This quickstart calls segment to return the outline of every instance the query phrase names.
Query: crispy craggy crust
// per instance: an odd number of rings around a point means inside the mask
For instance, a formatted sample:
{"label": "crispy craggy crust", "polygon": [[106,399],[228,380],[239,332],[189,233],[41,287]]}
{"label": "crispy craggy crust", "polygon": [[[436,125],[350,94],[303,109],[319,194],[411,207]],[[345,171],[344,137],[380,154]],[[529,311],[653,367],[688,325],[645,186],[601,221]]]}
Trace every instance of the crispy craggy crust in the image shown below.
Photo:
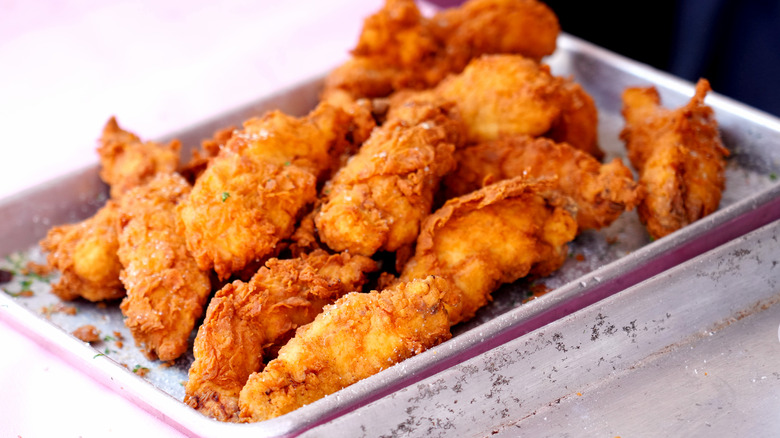
{"label": "crispy craggy crust", "polygon": [[569,79],[553,76],[547,66],[518,55],[488,55],[472,60],[462,73],[448,77],[434,89],[434,94],[455,102],[467,128],[468,141],[474,143],[494,140],[513,135],[547,136],[559,142],[566,142],[600,159],[604,156],[597,144],[598,115],[594,101],[580,86]]}
{"label": "crispy craggy crust", "polygon": [[356,98],[373,98],[386,96],[400,89],[422,89],[434,86],[449,74],[461,72],[469,61],[484,54],[499,53],[518,53],[537,60],[554,52],[560,28],[557,18],[551,9],[537,0],[471,0],[460,7],[441,11],[429,19],[422,16],[413,0],[388,0],[382,10],[367,18],[352,58],[330,74],[326,80],[324,96],[341,89]]}
{"label": "crispy craggy crust", "polygon": [[153,142],[142,142],[136,135],[122,129],[117,124],[116,119],[112,117],[105,125],[98,149],[101,165],[100,177],[111,187],[111,198],[117,198],[132,188],[148,182],[158,173],[172,173],[177,169],[179,162],[180,141],[176,140],[171,141],[168,145],[163,145]]}
{"label": "crispy craggy crust", "polygon": [[212,137],[201,141],[201,150],[193,150],[191,159],[180,168],[179,173],[192,185],[207,167],[210,160],[218,154],[222,147],[224,147],[236,131],[236,126],[231,126],[215,131]]}
{"label": "crispy craggy crust", "polygon": [[241,131],[234,134],[197,180],[190,195],[178,207],[179,224],[187,240],[187,246],[203,270],[214,268],[222,280],[256,262],[276,254],[279,243],[290,236],[298,219],[315,200],[318,181],[326,179],[339,165],[350,148],[356,146],[350,142],[355,129],[349,114],[327,103],[322,103],[304,118],[295,118],[276,111],[269,112],[265,116],[248,120]]}
{"label": "crispy craggy crust", "polygon": [[695,94],[687,105],[674,109],[665,109],[660,106],[660,97],[654,87],[644,88],[628,88],[623,95],[623,115],[627,123],[620,137],[625,141],[631,163],[639,171],[641,184],[647,189],[647,195],[637,210],[651,237],[660,238],[715,211],[718,207],[725,184],[725,160],[729,153],[722,143],[713,110],[704,103],[705,96],[711,89],[708,81],[702,79],[697,83]]}
{"label": "crispy craggy crust", "polygon": [[198,331],[194,347],[195,360],[190,369],[184,402],[205,414],[222,421],[234,421],[238,419],[238,396],[250,374],[260,370],[262,357],[270,348],[284,344],[297,327],[311,322],[326,304],[330,304],[346,293],[360,290],[366,279],[365,273],[378,269],[376,263],[368,258],[345,253],[333,255],[320,250],[307,256],[286,260],[271,259],[248,283],[236,281],[222,288],[209,303],[205,320]]}
{"label": "crispy craggy crust", "polygon": [[546,138],[533,138],[521,135],[505,137],[501,139],[459,149],[454,153],[459,167],[444,178],[447,198],[464,195],[494,182],[520,176],[531,178],[549,178],[555,189],[572,198],[577,205],[577,220],[579,229],[598,229],[608,226],[625,211],[629,211],[636,207],[644,196],[644,190],[634,179],[632,172],[617,158],[607,164],[603,164],[587,153],[564,143],[557,143]]}
{"label": "crispy craggy crust", "polygon": [[491,293],[501,284],[511,282],[530,274],[541,276],[548,275],[561,266],[567,255],[567,243],[574,239],[577,233],[576,208],[569,199],[553,191],[554,184],[544,181],[529,181],[520,176],[490,185],[468,195],[452,199],[425,220],[418,239],[415,254],[405,267],[399,280],[403,282],[432,275],[452,280],[460,294],[460,301],[446,309],[453,325],[471,318],[478,309],[489,302]]}
{"label": "crispy craggy crust", "polygon": [[543,135],[560,143],[565,142],[591,155],[600,161],[605,156],[598,143],[598,111],[594,100],[579,84],[565,77],[558,92],[560,97],[561,112],[558,118],[552,122],[551,130]]}
{"label": "crispy craggy crust", "polygon": [[61,272],[61,279],[52,285],[52,292],[64,300],[73,300],[79,297],[92,301],[119,299],[125,296],[125,290],[119,278],[121,264],[117,255],[118,241],[116,229],[117,207],[116,202],[110,201],[93,216],[79,223],[53,227],[39,245],[48,252],[47,259],[49,265]]}
{"label": "crispy craggy crust", "polygon": [[186,181],[177,174],[160,174],[147,184],[133,189],[124,195],[119,202],[119,214],[117,224],[119,232],[119,244],[118,255],[123,267],[120,277],[127,291],[127,297],[122,301],[120,308],[126,317],[125,321],[137,344],[150,359],[158,358],[163,361],[169,361],[177,358],[187,350],[189,336],[202,312],[211,290],[208,274],[200,270],[191,255],[187,252],[183,236],[176,232],[175,204],[185,197],[190,188]]}
{"label": "crispy craggy crust", "polygon": [[425,279],[400,284],[380,292],[347,294],[332,305],[326,306],[313,322],[298,329],[294,337],[280,350],[277,358],[269,362],[263,371],[251,375],[240,394],[240,416],[243,421],[261,421],[279,416],[324,397],[440,343],[450,338],[448,318],[444,302],[451,296],[452,284],[444,279],[429,277]]}
{"label": "crispy craggy crust", "polygon": [[420,223],[430,212],[434,194],[442,176],[454,168],[453,151],[462,134],[462,126],[448,103],[410,102],[391,111],[386,122],[374,131],[358,152],[324,187],[321,208],[315,216],[315,222],[323,242],[336,251],[348,250],[354,253],[370,256],[380,250],[393,251],[413,243],[417,235]]}
{"label": "crispy craggy crust", "polygon": [[292,117],[277,110],[268,112],[261,117],[250,119],[244,122],[243,129],[234,133],[224,148],[257,161],[283,165],[293,165],[310,172],[320,181],[327,178],[339,166],[342,154],[352,151],[352,134],[358,127],[354,125],[352,116],[343,110],[324,101],[303,118]]}
{"label": "crispy craggy crust", "polygon": [[274,255],[280,242],[292,233],[299,214],[316,199],[316,177],[309,172],[296,166],[288,166],[256,161],[247,157],[225,150],[213,161],[197,181],[188,197],[177,206],[180,229],[184,232],[188,248],[202,270],[215,269],[220,279],[226,279],[233,273],[241,270],[255,260]]}

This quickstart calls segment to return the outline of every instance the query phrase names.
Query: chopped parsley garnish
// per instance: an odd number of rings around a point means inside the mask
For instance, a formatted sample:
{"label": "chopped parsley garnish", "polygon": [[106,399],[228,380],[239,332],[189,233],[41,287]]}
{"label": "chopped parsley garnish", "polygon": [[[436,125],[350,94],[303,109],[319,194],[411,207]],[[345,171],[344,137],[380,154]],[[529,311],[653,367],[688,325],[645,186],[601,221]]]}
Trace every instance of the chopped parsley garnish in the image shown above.
{"label": "chopped parsley garnish", "polygon": [[115,341],[116,339],[113,337],[109,335],[105,336],[103,339],[104,343],[105,342]]}
{"label": "chopped parsley garnish", "polygon": [[291,162],[289,161],[285,161],[284,166],[286,166],[286,167],[291,165]]}
{"label": "chopped parsley garnish", "polygon": [[223,192],[221,195],[221,199],[223,203],[230,197],[230,193],[228,192]]}
{"label": "chopped parsley garnish", "polygon": [[93,359],[101,356],[105,356],[106,355],[102,353],[98,353],[94,355],[93,358]]}
{"label": "chopped parsley garnish", "polygon": [[778,178],[777,174],[773,172],[773,173],[770,174],[769,177],[771,181],[776,181]]}

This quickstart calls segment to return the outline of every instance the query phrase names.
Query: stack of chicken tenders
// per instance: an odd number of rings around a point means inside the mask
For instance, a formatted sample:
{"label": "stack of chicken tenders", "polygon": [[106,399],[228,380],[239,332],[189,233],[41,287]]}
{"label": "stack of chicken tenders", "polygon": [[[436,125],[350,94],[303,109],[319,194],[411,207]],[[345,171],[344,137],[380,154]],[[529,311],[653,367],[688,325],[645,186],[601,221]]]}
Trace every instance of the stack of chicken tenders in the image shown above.
{"label": "stack of chicken tenders", "polygon": [[368,18],[350,59],[327,75],[319,104],[302,118],[273,111],[215,133],[187,163],[180,162],[178,141],[166,145],[141,140],[110,119],[100,141],[101,178],[110,186],[110,201],[92,217],[80,223],[54,227],[41,243],[61,277],[51,290],[63,300],[118,301],[137,346],[151,359],[170,362],[188,351],[191,332],[197,331],[184,402],[205,415],[229,422],[256,422],[279,416],[315,401],[449,339],[451,326],[471,319],[500,285],[526,277],[545,277],[560,268],[568,254],[568,244],[583,230],[604,228],[635,207],[652,238],[660,238],[716,210],[724,187],[725,150],[712,109],[703,103],[710,84],[701,79],[690,102],[679,109],[664,109],[653,87],[624,89],[624,141],[632,169],[617,158],[606,163],[598,141],[598,112],[593,98],[573,79],[553,75],[542,59],[555,51],[560,28],[554,12],[538,0],[473,0],[424,17],[413,0],[387,0],[384,8]]}

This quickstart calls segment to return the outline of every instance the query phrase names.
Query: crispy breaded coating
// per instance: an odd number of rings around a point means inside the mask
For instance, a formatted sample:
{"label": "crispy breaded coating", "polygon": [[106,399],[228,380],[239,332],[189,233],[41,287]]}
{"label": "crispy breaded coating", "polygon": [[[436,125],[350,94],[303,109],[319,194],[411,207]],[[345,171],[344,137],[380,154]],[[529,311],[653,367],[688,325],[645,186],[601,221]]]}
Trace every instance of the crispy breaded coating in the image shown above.
{"label": "crispy breaded coating", "polygon": [[41,247],[48,252],[47,259],[49,265],[61,272],[60,280],[52,285],[52,292],[64,300],[72,300],[81,297],[93,302],[123,298],[125,290],[119,278],[121,264],[117,255],[118,243],[116,228],[117,206],[113,201],[110,201],[93,216],[79,223],[57,226],[50,229],[46,237],[40,243]]}
{"label": "crispy breaded coating", "polygon": [[215,269],[220,279],[225,279],[254,261],[274,254],[280,241],[292,233],[299,213],[316,199],[316,178],[309,172],[296,166],[287,166],[256,161],[225,149],[210,165],[197,181],[188,197],[179,204],[177,212],[187,243],[188,248],[202,270]]}
{"label": "crispy breaded coating", "polygon": [[464,195],[494,182],[519,176],[549,179],[555,188],[571,198],[577,204],[577,220],[579,230],[598,229],[608,226],[625,211],[629,211],[636,207],[644,196],[644,191],[635,180],[630,169],[617,157],[607,164],[603,164],[587,153],[564,143],[557,143],[546,138],[534,138],[527,136],[509,136],[501,139],[459,149],[455,153],[458,168],[443,179],[447,198]]}
{"label": "crispy breaded coating", "polygon": [[365,273],[378,269],[376,263],[369,258],[345,253],[333,255],[320,250],[307,256],[286,260],[270,259],[247,284],[238,280],[225,286],[210,301],[204,322],[199,328],[194,347],[195,361],[191,364],[184,402],[204,414],[222,421],[234,421],[238,419],[238,396],[250,374],[260,370],[263,356],[271,347],[283,345],[299,326],[310,323],[326,304],[330,304],[346,293],[360,290],[366,279]]}
{"label": "crispy breaded coating", "polygon": [[604,154],[598,143],[598,111],[593,98],[579,84],[568,78],[564,78],[559,90],[561,109],[560,115],[553,123],[550,130],[543,135],[560,143],[568,143],[576,148],[588,153],[597,159],[602,161]]}
{"label": "crispy breaded coating", "polygon": [[476,311],[490,301],[492,292],[500,286],[531,274],[541,276],[549,275],[563,264],[568,252],[567,243],[574,239],[577,233],[576,208],[569,199],[552,190],[554,185],[545,181],[537,182],[519,177],[501,181],[459,198],[453,198],[424,221],[418,240],[415,254],[404,268],[399,280],[403,282],[432,275],[452,280],[460,294],[460,301],[446,309],[452,325],[472,318]]}
{"label": "crispy breaded coating", "polygon": [[409,102],[391,111],[386,122],[375,130],[361,148],[324,188],[321,207],[315,216],[315,223],[322,241],[335,251],[348,250],[353,253],[369,256],[381,250],[394,251],[415,241],[421,221],[430,213],[433,197],[442,176],[454,168],[453,151],[462,136],[462,127],[450,103]]}
{"label": "crispy breaded coating", "polygon": [[111,198],[117,198],[132,188],[148,182],[158,173],[172,173],[177,169],[179,162],[180,141],[176,140],[171,141],[168,145],[162,145],[155,142],[143,142],[134,134],[120,128],[113,116],[105,125],[98,149],[101,165],[100,177],[111,187]]}
{"label": "crispy breaded coating", "polygon": [[280,242],[290,236],[298,219],[315,200],[318,180],[324,180],[343,160],[342,155],[351,147],[350,140],[354,128],[350,114],[323,102],[306,117],[296,118],[274,111],[260,118],[251,119],[244,124],[244,129],[234,134],[196,182],[191,193],[177,209],[181,226],[187,241],[187,246],[203,270],[214,268],[222,280],[252,263],[274,255]]}
{"label": "crispy breaded coating", "polygon": [[705,96],[711,89],[708,80],[702,79],[697,83],[695,94],[687,105],[674,109],[665,109],[660,106],[660,97],[655,87],[641,88],[628,88],[623,95],[623,114],[627,124],[620,135],[626,144],[630,161],[640,174],[640,182],[646,189],[647,195],[638,208],[639,216],[652,237],[659,238],[669,234],[717,210],[725,184],[725,163],[729,152],[723,145],[713,110],[704,103]]}
{"label": "crispy breaded coating", "polygon": [[331,172],[339,166],[341,155],[352,149],[352,133],[359,128],[354,125],[352,116],[343,110],[323,101],[304,117],[298,118],[287,115],[277,110],[268,112],[262,117],[250,119],[244,122],[243,129],[235,133],[223,148],[255,160],[280,165],[293,165],[310,172],[320,181],[329,177]]}
{"label": "crispy breaded coating", "polygon": [[160,174],[145,185],[132,189],[119,200],[119,214],[118,218],[119,244],[118,255],[123,267],[120,277],[127,291],[127,296],[119,306],[126,317],[125,323],[130,330],[137,344],[149,359],[158,358],[163,361],[174,360],[187,350],[189,337],[197,321],[202,315],[205,304],[211,291],[209,275],[199,269],[195,261],[186,249],[184,238],[176,230],[175,206],[191,190],[188,184],[179,174]]}
{"label": "crispy breaded coating", "polygon": [[565,141],[599,159],[604,156],[597,143],[598,115],[594,101],[581,87],[570,80],[554,76],[550,72],[549,67],[518,55],[490,55],[474,59],[461,74],[449,77],[437,86],[433,93],[447,100],[455,102],[467,128],[468,140],[473,143],[495,140],[510,135],[548,136],[559,141]]}
{"label": "crispy breaded coating", "polygon": [[180,168],[179,173],[192,185],[205,170],[211,158],[215,157],[230,139],[236,130],[236,126],[230,126],[215,131],[212,137],[202,141],[200,150],[193,150],[191,159]]}
{"label": "crispy breaded coating", "polygon": [[556,48],[556,41],[560,28],[557,17],[549,7],[542,2],[534,0],[471,0],[464,3],[460,7],[445,9],[435,14],[431,20],[432,31],[439,39],[444,41],[447,52],[447,57],[452,67],[450,71],[456,73],[462,70],[472,59],[485,54],[519,54],[538,61],[554,52]]}
{"label": "crispy breaded coating", "polygon": [[551,74],[548,68],[530,59],[519,56],[495,55],[475,59],[461,74],[450,77],[436,87],[436,93],[451,101],[456,102],[467,129],[469,141],[474,142],[493,140],[505,135],[520,134],[539,136],[550,130],[554,121],[559,117],[562,108],[558,91],[563,81]]}
{"label": "crispy breaded coating", "polygon": [[450,282],[439,278],[429,277],[425,279],[400,284],[380,292],[347,294],[332,305],[326,306],[313,322],[298,329],[294,337],[280,350],[277,358],[269,362],[263,371],[251,375],[240,394],[239,402],[242,421],[255,422],[277,417],[333,393],[440,343],[450,338],[448,318],[444,303],[452,295]]}
{"label": "crispy breaded coating", "polygon": [[382,10],[367,18],[351,59],[333,71],[326,79],[324,97],[336,90],[342,90],[357,98],[365,97],[370,98],[383,97],[401,89],[425,89],[436,85],[449,74],[461,72],[469,61],[484,54],[501,53],[517,53],[537,60],[554,52],[560,28],[557,18],[550,8],[537,0],[470,0],[460,7],[441,11],[429,19],[422,15],[413,0],[387,0]]}

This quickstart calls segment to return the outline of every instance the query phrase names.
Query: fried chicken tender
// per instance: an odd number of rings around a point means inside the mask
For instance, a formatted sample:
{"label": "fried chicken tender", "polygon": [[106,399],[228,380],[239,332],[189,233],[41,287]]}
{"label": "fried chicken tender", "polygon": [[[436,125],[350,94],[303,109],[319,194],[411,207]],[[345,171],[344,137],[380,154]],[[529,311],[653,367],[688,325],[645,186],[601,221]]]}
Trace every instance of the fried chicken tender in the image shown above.
{"label": "fried chicken tender", "polygon": [[118,229],[119,233],[119,244],[118,255],[123,267],[120,277],[127,291],[127,296],[119,306],[126,317],[125,323],[130,330],[137,344],[150,359],[158,358],[163,361],[174,360],[187,350],[189,337],[197,321],[201,316],[211,290],[209,275],[199,269],[195,261],[187,251],[183,237],[176,230],[175,206],[191,190],[188,184],[179,174],[160,174],[147,184],[130,190],[119,201]]}
{"label": "fried chicken tender", "polygon": [[121,264],[117,255],[118,239],[116,230],[117,206],[114,201],[110,201],[93,216],[79,223],[56,226],[51,229],[39,245],[48,252],[47,259],[48,264],[61,272],[61,279],[52,285],[52,292],[63,300],[72,300],[82,297],[92,302],[117,299],[125,297],[125,290],[119,278]]}
{"label": "fried chicken tender", "polygon": [[565,260],[568,250],[567,243],[574,239],[577,233],[576,206],[567,198],[554,191],[554,184],[547,181],[530,181],[520,176],[490,185],[462,197],[452,199],[425,220],[417,242],[415,255],[406,264],[398,281],[405,282],[431,275],[453,280],[461,299],[447,308],[450,324],[455,324],[472,318],[477,310],[490,302],[492,292],[502,284],[512,282],[527,275],[546,276],[559,268]]}
{"label": "fried chicken tender", "polygon": [[240,394],[239,402],[242,420],[252,422],[260,421],[280,416],[335,392],[438,344],[450,338],[448,318],[444,302],[453,296],[451,283],[441,278],[429,277],[425,279],[399,284],[382,292],[360,293],[349,293],[332,305],[326,306],[313,322],[298,329],[294,337],[280,350],[277,358],[269,362],[263,371],[251,375]]}
{"label": "fried chicken tender", "polygon": [[458,168],[443,179],[447,198],[464,195],[494,182],[515,177],[538,178],[550,179],[556,190],[572,198],[577,206],[578,229],[599,229],[610,225],[625,211],[629,211],[636,207],[644,196],[644,191],[634,179],[631,170],[617,157],[607,164],[602,164],[592,156],[565,143],[557,143],[546,138],[534,138],[527,136],[509,136],[497,140],[463,148],[455,151]]}
{"label": "fried chicken tender", "polygon": [[[50,266],[61,271],[61,279],[52,286],[52,291],[63,300],[72,300],[81,297],[91,301],[98,301],[118,299],[125,296],[125,289],[119,277],[121,264],[117,255],[118,241],[116,227],[117,205],[110,201],[93,216],[79,223],[53,227],[41,243],[41,247],[49,253],[47,260]],[[145,183],[158,174],[174,172],[178,163],[179,141],[173,141],[166,147],[153,142],[143,142],[134,134],[121,129],[113,116],[104,128],[98,151],[101,163],[100,177],[109,184],[112,198],[116,199],[132,188]]]}
{"label": "fried chicken tender", "polygon": [[568,79],[552,76],[549,67],[518,55],[487,55],[473,60],[461,74],[448,77],[434,89],[434,93],[456,103],[467,127],[468,140],[473,143],[495,140],[503,136],[523,134],[534,136],[548,136],[558,141],[565,141],[599,159],[604,156],[597,143],[598,114],[594,101],[579,85]]}
{"label": "fried chicken tender", "polygon": [[331,304],[346,293],[361,289],[366,280],[366,273],[377,269],[377,264],[369,258],[345,253],[333,255],[321,250],[300,258],[284,260],[270,259],[248,283],[236,281],[222,288],[209,303],[205,320],[198,331],[194,347],[195,360],[190,369],[184,402],[204,414],[222,421],[234,421],[238,419],[238,396],[250,374],[260,370],[262,357],[272,346],[281,346],[290,338],[297,327],[310,323],[326,304]]}
{"label": "fried chicken tender", "polygon": [[111,198],[117,198],[132,188],[148,182],[158,173],[171,173],[175,171],[179,164],[180,141],[176,140],[171,141],[168,145],[163,145],[153,142],[143,142],[134,134],[120,128],[113,116],[105,125],[98,149],[101,165],[100,177],[111,187]]}
{"label": "fried chicken tender", "polygon": [[541,2],[534,0],[470,0],[460,7],[441,11],[429,19],[423,17],[413,0],[387,0],[383,9],[366,19],[357,45],[352,52],[353,58],[337,68],[326,78],[324,96],[341,89],[356,98],[370,98],[383,97],[402,89],[425,89],[434,86],[451,73],[460,73],[471,59],[489,53],[518,53],[537,60],[554,52],[560,27],[554,12]]}
{"label": "fried chicken tender", "polygon": [[274,255],[280,242],[290,236],[298,219],[315,200],[318,181],[325,180],[343,159],[342,155],[352,146],[350,142],[354,126],[348,113],[323,102],[307,116],[299,119],[275,111],[245,122],[243,130],[235,133],[196,182],[191,193],[177,208],[181,228],[184,232],[189,250],[195,257],[202,270],[215,269],[220,279],[226,279],[233,273],[241,270],[251,263]]}
{"label": "fried chicken tender", "polygon": [[202,270],[215,269],[220,279],[225,279],[254,261],[267,256],[273,256],[280,241],[292,233],[299,213],[316,200],[316,177],[309,172],[296,166],[286,166],[257,161],[230,151],[223,151],[210,165],[197,181],[189,196],[177,208],[179,225],[184,232],[188,248]]}
{"label": "fried chicken tender", "polygon": [[322,102],[305,117],[298,118],[287,115],[277,110],[268,112],[264,116],[247,120],[241,131],[235,133],[223,148],[256,160],[281,165],[293,165],[308,171],[320,181],[328,178],[341,162],[342,155],[354,153],[353,132],[366,128],[353,123],[353,117],[342,109],[334,106],[327,102]]}
{"label": "fried chicken tender", "polygon": [[669,234],[715,211],[718,207],[725,184],[725,163],[729,152],[723,145],[713,110],[704,103],[705,96],[711,89],[708,80],[702,79],[697,83],[695,94],[687,105],[674,109],[665,109],[660,106],[660,96],[654,87],[625,89],[623,96],[623,114],[627,124],[621,134],[627,148],[629,159],[640,175],[639,182],[647,189],[647,195],[638,208],[639,216],[652,237],[659,238]]}
{"label": "fried chicken tender", "polygon": [[380,250],[395,251],[414,242],[421,222],[430,212],[434,195],[442,176],[454,168],[452,153],[456,144],[461,142],[463,129],[450,103],[410,102],[389,112],[387,121],[375,130],[356,155],[327,183],[323,192],[321,207],[314,217],[321,240],[335,251],[348,250],[353,253],[370,256]]}

